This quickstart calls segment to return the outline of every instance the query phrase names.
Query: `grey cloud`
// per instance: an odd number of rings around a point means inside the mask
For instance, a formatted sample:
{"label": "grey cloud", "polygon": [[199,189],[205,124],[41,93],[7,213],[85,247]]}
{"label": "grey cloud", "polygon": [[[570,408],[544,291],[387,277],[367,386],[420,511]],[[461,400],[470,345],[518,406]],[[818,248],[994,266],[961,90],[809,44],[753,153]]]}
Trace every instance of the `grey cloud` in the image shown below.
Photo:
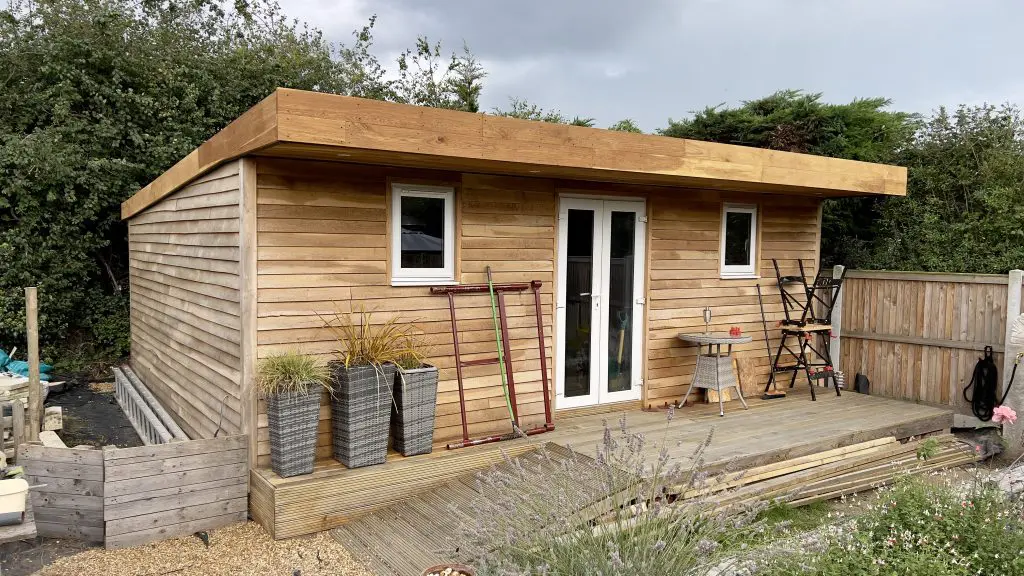
{"label": "grey cloud", "polygon": [[596,117],[601,127],[631,116],[647,131],[665,125],[669,117],[680,118],[693,110],[724,102],[733,104],[788,87],[824,92],[827,100],[844,102],[857,97],[887,96],[898,109],[927,112],[943,104],[1019,101],[1024,93],[1018,58],[1024,51],[1024,3],[1011,0],[870,0],[850,1],[816,0],[642,0],[630,2],[571,0],[500,2],[461,0],[323,0],[281,0],[285,11],[324,29],[331,40],[348,41],[350,32],[374,13],[378,14],[377,40],[380,57],[390,60],[420,33],[443,41],[448,48],[458,49],[464,39],[489,69],[483,99],[486,108],[505,105],[509,96],[524,97],[546,108],[557,108],[567,114]]}

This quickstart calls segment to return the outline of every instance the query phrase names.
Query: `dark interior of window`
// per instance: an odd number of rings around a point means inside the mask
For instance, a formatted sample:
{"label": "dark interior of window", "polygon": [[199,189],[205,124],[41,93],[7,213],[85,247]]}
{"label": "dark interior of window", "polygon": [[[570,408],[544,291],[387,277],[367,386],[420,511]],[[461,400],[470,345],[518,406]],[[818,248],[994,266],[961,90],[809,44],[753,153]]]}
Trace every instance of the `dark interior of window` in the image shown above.
{"label": "dark interior of window", "polygon": [[408,268],[435,269],[444,267],[444,256],[445,200],[441,198],[402,196],[401,201],[401,267]]}
{"label": "dark interior of window", "polygon": [[730,266],[749,266],[752,262],[751,247],[752,241],[751,237],[753,214],[746,212],[726,212],[724,264]]}

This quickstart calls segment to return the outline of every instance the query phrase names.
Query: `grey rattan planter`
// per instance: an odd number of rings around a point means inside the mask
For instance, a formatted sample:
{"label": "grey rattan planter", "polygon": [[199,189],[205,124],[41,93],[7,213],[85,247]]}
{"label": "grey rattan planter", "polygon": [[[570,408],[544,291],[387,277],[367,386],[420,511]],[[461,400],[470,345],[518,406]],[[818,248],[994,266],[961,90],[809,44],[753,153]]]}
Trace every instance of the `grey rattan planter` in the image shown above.
{"label": "grey rattan planter", "polygon": [[352,468],[384,463],[386,459],[392,400],[392,391],[395,369],[394,365],[386,364],[381,368],[370,366],[356,366],[345,368],[341,363],[331,363],[333,395],[331,402],[332,412],[332,444],[334,457],[347,467]]}
{"label": "grey rattan planter", "polygon": [[404,456],[428,453],[432,451],[438,380],[438,371],[436,367],[427,365],[421,368],[396,372],[394,381],[395,401],[392,407],[391,434],[394,449]]}
{"label": "grey rattan planter", "polygon": [[271,466],[274,472],[282,477],[288,477],[312,473],[314,466],[321,395],[322,387],[313,385],[307,393],[283,393],[269,396],[266,400],[271,453]]}

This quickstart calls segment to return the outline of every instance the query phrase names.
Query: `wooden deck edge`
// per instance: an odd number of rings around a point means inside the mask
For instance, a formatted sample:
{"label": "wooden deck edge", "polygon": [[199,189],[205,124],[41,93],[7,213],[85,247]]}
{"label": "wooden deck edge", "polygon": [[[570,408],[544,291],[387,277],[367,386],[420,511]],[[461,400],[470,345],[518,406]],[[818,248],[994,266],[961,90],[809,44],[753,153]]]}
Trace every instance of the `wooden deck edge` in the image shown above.
{"label": "wooden deck edge", "polygon": [[275,496],[273,487],[254,468],[250,473],[249,512],[250,517],[264,528],[271,536],[275,539]]}
{"label": "wooden deck edge", "polygon": [[902,422],[896,425],[852,432],[842,436],[813,440],[799,445],[789,446],[767,452],[736,458],[729,461],[712,464],[707,467],[709,472],[717,472],[725,470],[740,470],[774,463],[780,461],[795,458],[891,436],[901,441],[911,437],[950,431],[953,424],[953,411],[945,411],[941,413]]}
{"label": "wooden deck edge", "polygon": [[[525,443],[507,446],[502,450],[468,452],[460,459],[449,458],[437,460],[404,470],[382,470],[379,478],[369,480],[365,477],[355,483],[351,477],[340,476],[320,478],[274,486],[257,472],[252,472],[254,480],[249,502],[259,503],[263,498],[272,501],[272,514],[267,514],[267,506],[261,506],[261,510],[251,512],[255,520],[258,513],[263,519],[258,521],[265,526],[272,524],[268,531],[274,539],[285,539],[334,529],[367,514],[413,497],[444,484],[456,477],[488,468],[504,460],[505,455],[514,458],[538,448],[538,443]],[[285,509],[289,512],[290,518],[282,517]]]}

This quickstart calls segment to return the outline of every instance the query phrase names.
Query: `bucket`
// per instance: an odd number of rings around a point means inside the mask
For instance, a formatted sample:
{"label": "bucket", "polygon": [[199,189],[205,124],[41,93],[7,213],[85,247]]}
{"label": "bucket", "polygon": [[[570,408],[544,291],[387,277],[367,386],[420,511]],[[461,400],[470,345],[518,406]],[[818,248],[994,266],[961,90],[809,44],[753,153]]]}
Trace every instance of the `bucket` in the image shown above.
{"label": "bucket", "polygon": [[21,478],[0,480],[0,525],[7,525],[18,524],[23,521],[24,514],[26,507],[26,499],[29,486],[27,481]]}

